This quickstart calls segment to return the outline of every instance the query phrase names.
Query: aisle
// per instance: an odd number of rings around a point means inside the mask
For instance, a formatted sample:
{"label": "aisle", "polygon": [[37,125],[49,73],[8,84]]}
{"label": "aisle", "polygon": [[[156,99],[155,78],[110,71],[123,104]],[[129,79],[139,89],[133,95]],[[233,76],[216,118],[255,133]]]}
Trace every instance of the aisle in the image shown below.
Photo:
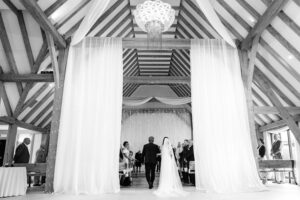
{"label": "aisle", "polygon": [[[158,199],[153,193],[157,187],[158,179],[155,182],[155,187],[151,190],[149,190],[145,179],[143,176],[139,176],[134,179],[133,185],[130,187],[122,188],[120,192],[116,194],[94,195],[80,195],[76,196],[72,195],[54,194],[45,194],[42,192],[30,192],[25,196],[19,197],[3,198],[10,200],[38,200],[42,199],[49,200],[66,200],[64,199],[73,200],[97,200],[101,199],[110,200],[153,200]],[[300,187],[298,186],[287,184],[271,184],[267,186],[266,191],[261,192],[245,193],[227,195],[223,194],[209,194],[202,191],[196,191],[194,187],[190,187],[184,186],[184,190],[190,193],[186,198],[190,200],[239,200],[243,199],[252,200],[286,200],[284,199],[293,200],[299,200],[300,194]],[[182,199],[180,198],[163,198],[166,199]]]}

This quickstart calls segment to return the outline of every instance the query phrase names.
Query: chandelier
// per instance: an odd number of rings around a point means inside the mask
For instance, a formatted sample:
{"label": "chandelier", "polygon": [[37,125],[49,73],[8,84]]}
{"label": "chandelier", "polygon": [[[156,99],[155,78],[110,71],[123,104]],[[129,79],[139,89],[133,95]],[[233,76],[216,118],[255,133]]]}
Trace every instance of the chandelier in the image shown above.
{"label": "chandelier", "polygon": [[149,39],[153,41],[159,39],[160,39],[161,42],[161,37],[162,33],[168,30],[173,23],[173,22],[175,18],[175,11],[170,5],[170,4],[165,3],[160,0],[148,0],[141,4],[138,4],[136,8],[133,12],[137,25],[144,31],[148,33],[148,41],[150,40]]}

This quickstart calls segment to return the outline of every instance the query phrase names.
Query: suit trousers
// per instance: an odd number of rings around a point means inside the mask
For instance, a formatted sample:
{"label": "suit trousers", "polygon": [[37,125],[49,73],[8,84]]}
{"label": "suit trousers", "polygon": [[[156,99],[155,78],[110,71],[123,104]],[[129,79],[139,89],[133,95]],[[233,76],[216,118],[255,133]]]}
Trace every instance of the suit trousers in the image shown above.
{"label": "suit trousers", "polygon": [[152,182],[153,183],[155,179],[155,173],[156,163],[145,163],[146,177],[148,183]]}

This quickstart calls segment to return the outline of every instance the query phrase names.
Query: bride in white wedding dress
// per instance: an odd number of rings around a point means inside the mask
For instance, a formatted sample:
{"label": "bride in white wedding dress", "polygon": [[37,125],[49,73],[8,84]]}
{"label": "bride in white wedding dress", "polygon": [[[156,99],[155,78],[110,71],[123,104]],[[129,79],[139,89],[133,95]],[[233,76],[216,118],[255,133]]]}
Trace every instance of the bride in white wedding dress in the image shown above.
{"label": "bride in white wedding dress", "polygon": [[174,156],[173,150],[170,142],[167,136],[163,139],[163,143],[161,149],[161,166],[159,184],[158,189],[153,193],[157,195],[157,196],[164,197],[171,197],[184,196],[188,194],[188,193],[183,190],[177,167]]}

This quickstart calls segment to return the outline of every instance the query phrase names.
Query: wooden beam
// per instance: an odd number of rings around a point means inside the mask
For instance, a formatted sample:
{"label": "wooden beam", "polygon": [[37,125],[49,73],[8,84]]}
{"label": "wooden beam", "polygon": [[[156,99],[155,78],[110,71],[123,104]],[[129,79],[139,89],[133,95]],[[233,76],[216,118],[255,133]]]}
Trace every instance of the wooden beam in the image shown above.
{"label": "wooden beam", "polygon": [[155,49],[190,49],[190,39],[163,39],[161,45],[161,47],[153,48],[155,47],[149,47],[149,43],[147,39],[141,38],[123,38],[123,48],[142,49],[146,49],[150,48]]}
{"label": "wooden beam", "polygon": [[54,78],[56,87],[59,87],[59,82],[60,72],[57,60],[56,51],[53,38],[51,34],[47,32],[46,33],[46,37],[47,41],[50,54],[52,66],[54,74]]}
{"label": "wooden beam", "polygon": [[[254,112],[258,114],[279,114],[279,112],[277,108],[276,107],[264,106],[255,106],[254,108]],[[289,113],[291,115],[296,115],[300,114],[300,107],[284,107]]]}
{"label": "wooden beam", "polygon": [[35,131],[43,133],[48,133],[48,131],[46,129],[32,125],[33,124],[29,124],[25,122],[19,120],[13,117],[6,116],[2,116],[1,118],[0,116],[0,121],[7,124],[13,125],[17,125],[19,127],[24,128],[26,129]]}
{"label": "wooden beam", "polygon": [[[287,124],[285,120],[281,120],[274,122],[260,127],[258,128],[259,132],[263,132],[268,131],[279,129],[283,127],[287,126]],[[298,121],[299,123],[300,119],[300,115],[296,115],[298,116],[294,116],[293,119],[294,121]]]}
{"label": "wooden beam", "polygon": [[59,33],[54,26],[50,21],[42,10],[37,3],[36,0],[20,0],[23,5],[27,10],[39,24],[44,30],[45,32],[49,32],[52,36],[56,44],[57,44],[58,48],[66,48],[66,42],[62,36]]}
{"label": "wooden beam", "polygon": [[256,80],[259,84],[264,93],[265,93],[276,108],[278,109],[279,113],[283,120],[285,120],[287,124],[293,133],[295,137],[299,144],[300,144],[300,130],[298,126],[291,115],[289,113],[284,107],[272,89],[269,83],[265,78],[264,80],[264,75],[259,71],[257,71],[255,75],[255,78]]}
{"label": "wooden beam", "polygon": [[56,154],[58,137],[59,132],[60,120],[62,103],[64,84],[66,68],[68,56],[69,49],[69,45],[65,50],[60,50],[59,53],[59,58],[58,63],[60,70],[60,75],[58,84],[59,84],[55,89],[53,108],[51,126],[50,137],[48,154],[47,165],[46,179],[45,192],[53,192],[53,186],[55,167]]}
{"label": "wooden beam", "polygon": [[[126,83],[147,84],[190,84],[190,77],[184,76],[179,77],[177,76],[171,76],[151,77],[136,76],[134,77],[124,77],[124,81],[123,79],[124,84]],[[54,78],[53,74],[25,74],[21,75],[13,74],[0,74],[0,81],[7,82],[54,82]]]}
{"label": "wooden beam", "polygon": [[[0,79],[0,101],[1,99],[2,98],[4,105],[6,111],[8,116],[12,116],[13,112],[10,104],[9,101],[6,91],[5,87],[2,81]],[[2,68],[0,65],[0,76],[2,75],[3,71],[2,72]]]}
{"label": "wooden beam", "polygon": [[144,84],[190,84],[190,77],[178,77],[166,76],[156,77],[152,77],[144,76],[146,77],[140,76],[137,76],[133,77],[124,77],[123,80],[124,85],[126,83]]}
{"label": "wooden beam", "polygon": [[17,74],[13,74],[9,73],[11,74],[0,74],[0,81],[7,82],[54,82],[54,78],[53,74],[49,73],[50,74],[21,74],[23,75]]}
{"label": "wooden beam", "polygon": [[[6,56],[7,61],[11,71],[12,72],[16,74],[18,74],[18,70],[15,59],[13,55],[13,53],[9,40],[4,23],[1,13],[0,14],[0,37],[3,49]],[[17,83],[17,87],[18,89],[19,95],[21,95],[23,90],[22,85],[21,83]]]}
{"label": "wooden beam", "polygon": [[[253,63],[257,48],[255,45],[251,52],[250,59],[250,61],[248,61],[248,52],[244,50],[239,50],[239,53],[242,76],[243,81],[245,90],[246,104],[247,102],[248,117],[250,132],[253,154],[255,158],[259,155],[256,149],[257,145],[257,141],[255,123],[255,117],[253,107],[252,90],[251,86],[252,82],[253,71],[254,65]],[[258,167],[257,159],[254,160],[256,160],[256,164]],[[255,41],[258,42],[258,41],[259,40]],[[251,84],[250,82],[251,79]]]}
{"label": "wooden beam", "polygon": [[3,165],[8,164],[8,165],[12,164],[13,160],[15,145],[16,138],[17,132],[17,125],[13,124],[10,124],[8,130],[7,138],[6,143],[4,157],[3,161]]}
{"label": "wooden beam", "polygon": [[261,34],[265,29],[272,21],[282,9],[284,5],[289,1],[287,0],[275,0],[277,1],[273,1],[272,3],[267,9],[261,17],[260,17],[255,25],[248,34],[246,38],[242,41],[241,46],[242,49],[246,49],[247,50],[251,47],[252,41],[253,38],[257,35],[261,35]]}

